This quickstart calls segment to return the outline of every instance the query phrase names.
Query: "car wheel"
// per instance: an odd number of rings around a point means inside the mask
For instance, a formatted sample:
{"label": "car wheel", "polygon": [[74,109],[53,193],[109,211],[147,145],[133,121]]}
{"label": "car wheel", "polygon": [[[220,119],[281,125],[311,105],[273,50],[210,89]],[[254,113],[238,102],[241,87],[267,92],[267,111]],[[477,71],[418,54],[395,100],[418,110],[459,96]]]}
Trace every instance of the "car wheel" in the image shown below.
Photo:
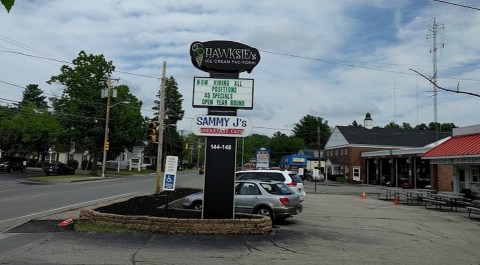
{"label": "car wheel", "polygon": [[271,209],[266,207],[260,207],[256,209],[255,214],[266,216],[271,218],[273,222],[274,218],[273,213]]}
{"label": "car wheel", "polygon": [[197,210],[202,210],[202,202],[198,201],[194,202],[192,205],[192,209]]}

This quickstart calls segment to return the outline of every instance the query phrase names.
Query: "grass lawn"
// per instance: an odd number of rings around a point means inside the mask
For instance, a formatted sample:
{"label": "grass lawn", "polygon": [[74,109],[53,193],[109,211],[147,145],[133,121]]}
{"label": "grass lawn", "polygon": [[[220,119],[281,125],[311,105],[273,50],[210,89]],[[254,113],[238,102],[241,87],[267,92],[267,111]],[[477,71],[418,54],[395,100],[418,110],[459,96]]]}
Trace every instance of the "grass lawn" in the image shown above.
{"label": "grass lawn", "polygon": [[[86,170],[76,170],[76,175],[48,175],[32,176],[27,178],[28,180],[42,182],[59,181],[66,180],[64,181],[75,180],[87,180],[92,178],[101,177],[101,169],[97,170],[97,175],[92,175],[89,170],[85,171]],[[145,175],[155,173],[155,171],[151,170],[131,171],[127,170],[113,171],[107,170],[105,173],[107,177],[111,176],[118,177],[136,175],[140,175],[144,174]]]}

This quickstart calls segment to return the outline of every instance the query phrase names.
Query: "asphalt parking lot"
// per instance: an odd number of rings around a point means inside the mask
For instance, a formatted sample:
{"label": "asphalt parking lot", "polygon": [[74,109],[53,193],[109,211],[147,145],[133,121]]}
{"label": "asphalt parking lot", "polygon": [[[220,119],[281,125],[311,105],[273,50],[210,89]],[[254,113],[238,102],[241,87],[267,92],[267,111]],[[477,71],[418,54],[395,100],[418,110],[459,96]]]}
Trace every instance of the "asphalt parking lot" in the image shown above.
{"label": "asphalt parking lot", "polygon": [[[451,264],[479,264],[480,256],[478,249],[480,242],[480,220],[469,219],[463,208],[453,212],[443,212],[427,209],[421,206],[394,205],[392,201],[377,200],[375,193],[379,188],[366,185],[333,185],[327,186],[318,183],[316,194],[312,183],[306,182],[307,193],[303,213],[276,225],[273,234],[266,236],[220,236],[170,235],[135,233],[120,234],[102,233],[80,233],[68,230],[53,232],[22,232],[20,228],[7,233],[0,234],[0,261],[4,264],[192,264]],[[52,215],[51,219],[67,216],[75,212],[65,212]],[[367,196],[365,200],[360,197],[364,191]]]}

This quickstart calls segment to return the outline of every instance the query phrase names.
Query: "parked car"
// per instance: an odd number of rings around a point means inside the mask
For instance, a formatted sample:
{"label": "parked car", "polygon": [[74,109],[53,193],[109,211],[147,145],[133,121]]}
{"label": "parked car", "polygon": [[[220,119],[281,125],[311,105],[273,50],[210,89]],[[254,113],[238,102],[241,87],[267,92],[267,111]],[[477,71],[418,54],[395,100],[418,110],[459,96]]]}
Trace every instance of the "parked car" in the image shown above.
{"label": "parked car", "polygon": [[303,201],[306,194],[304,188],[303,182],[302,180],[296,171],[272,170],[247,170],[243,171],[236,171],[236,180],[248,180],[252,179],[265,180],[279,181],[283,182],[287,185],[294,191],[300,195],[300,200]]}
{"label": "parked car", "polygon": [[75,169],[63,163],[59,162],[53,162],[45,165],[44,170],[47,175],[71,175],[75,174]]}
{"label": "parked car", "polygon": [[15,157],[14,158],[6,159],[0,162],[0,171],[4,171],[10,173],[13,171],[25,172],[26,170],[26,160],[22,159],[24,158],[19,158]]}
{"label": "parked car", "polygon": [[205,170],[204,166],[201,166],[197,169],[199,170],[199,174],[202,175],[204,174]]}
{"label": "parked car", "polygon": [[[300,202],[300,196],[287,186],[285,183],[278,181],[246,180],[237,181],[235,185],[235,213],[243,213],[258,214],[268,216],[274,221],[282,220],[297,214],[303,211],[303,206]],[[196,193],[185,197],[183,204],[184,208],[199,210],[202,209],[203,199],[203,193]]]}

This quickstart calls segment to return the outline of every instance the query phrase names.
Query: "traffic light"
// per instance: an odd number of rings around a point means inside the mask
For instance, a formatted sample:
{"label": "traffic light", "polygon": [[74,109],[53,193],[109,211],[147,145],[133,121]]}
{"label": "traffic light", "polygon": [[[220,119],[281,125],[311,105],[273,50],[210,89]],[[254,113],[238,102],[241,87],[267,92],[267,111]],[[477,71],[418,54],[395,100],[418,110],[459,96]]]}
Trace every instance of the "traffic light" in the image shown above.
{"label": "traffic light", "polygon": [[154,142],[155,142],[156,138],[156,134],[157,124],[156,122],[150,122],[148,127],[150,128],[148,130],[147,141]]}
{"label": "traffic light", "polygon": [[104,150],[109,150],[109,142],[107,142],[109,141],[105,142],[104,146]]}

